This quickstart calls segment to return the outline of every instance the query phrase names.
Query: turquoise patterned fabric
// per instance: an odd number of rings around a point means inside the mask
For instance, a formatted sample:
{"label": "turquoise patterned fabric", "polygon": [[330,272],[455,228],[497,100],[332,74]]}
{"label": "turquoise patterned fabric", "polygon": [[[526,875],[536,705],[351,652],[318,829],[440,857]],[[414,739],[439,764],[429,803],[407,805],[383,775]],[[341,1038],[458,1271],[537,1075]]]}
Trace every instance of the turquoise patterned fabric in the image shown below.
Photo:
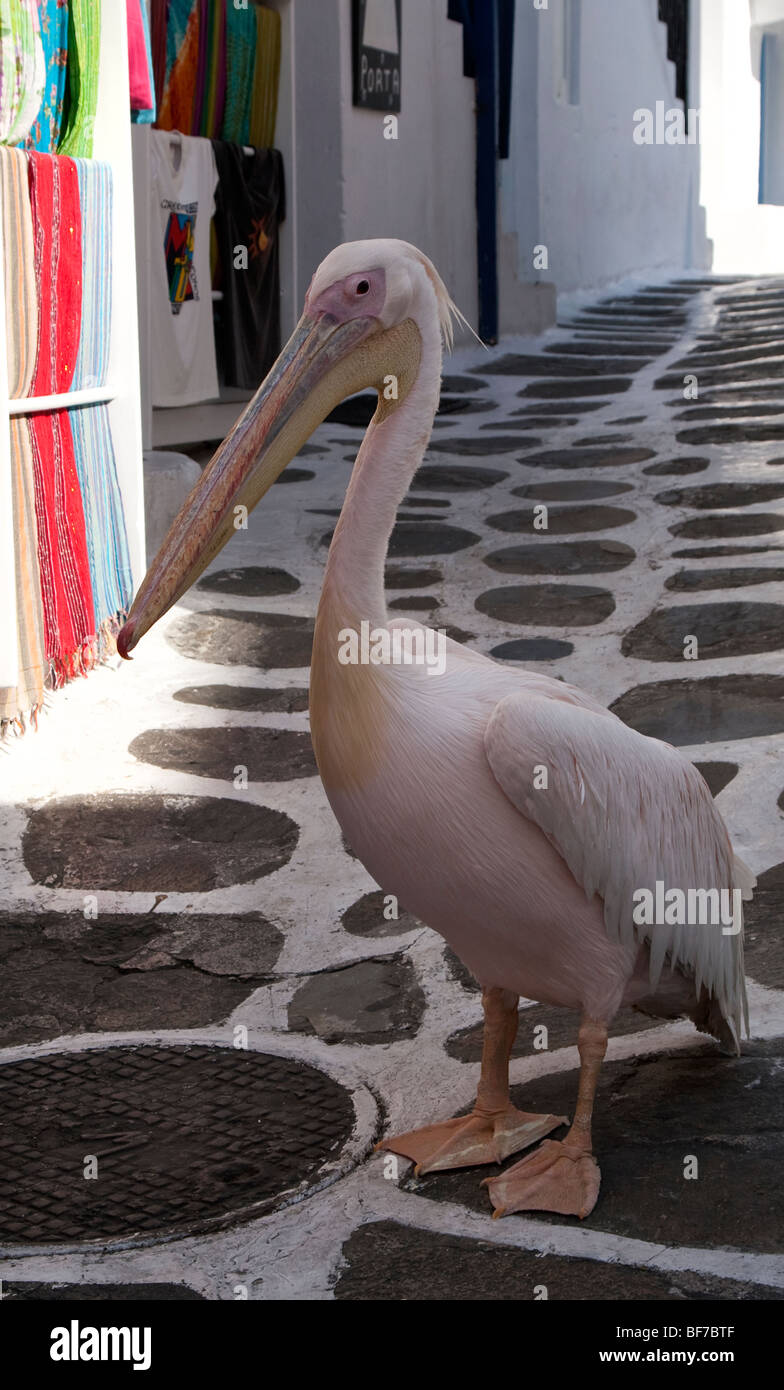
{"label": "turquoise patterned fabric", "polygon": [[220,139],[243,145],[250,144],[250,124],[256,54],[257,28],[255,8],[252,4],[245,9],[236,9],[231,3],[226,10],[226,92],[223,120],[220,132]]}
{"label": "turquoise patterned fabric", "polygon": [[69,11],[68,0],[41,0],[39,7],[41,31],[45,70],[45,82],[42,102],[28,137],[24,142],[25,146],[46,153],[56,153],[62,128],[66,80],[66,72],[68,49],[68,23]]}

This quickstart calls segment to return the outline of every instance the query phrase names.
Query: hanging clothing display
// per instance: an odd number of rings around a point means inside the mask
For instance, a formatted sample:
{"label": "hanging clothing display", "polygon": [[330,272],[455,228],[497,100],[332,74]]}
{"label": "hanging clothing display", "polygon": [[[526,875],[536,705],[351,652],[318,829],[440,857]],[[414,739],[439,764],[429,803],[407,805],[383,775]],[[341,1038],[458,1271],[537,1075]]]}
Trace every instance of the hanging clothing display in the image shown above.
{"label": "hanging clothing display", "polygon": [[45,73],[43,97],[39,110],[25,142],[27,146],[50,154],[57,150],[63,122],[68,43],[69,0],[39,0],[40,24]]}
{"label": "hanging clothing display", "polygon": [[177,406],[196,403],[219,396],[212,307],[210,264],[210,224],[215,208],[215,192],[218,175],[211,141],[152,130],[150,154],[150,226],[152,254],[151,279],[152,405]]}
{"label": "hanging clothing display", "polygon": [[43,96],[46,72],[37,0],[0,0],[0,142],[12,144],[22,141],[27,136],[39,110]]}
{"label": "hanging clothing display", "polygon": [[[216,284],[222,292],[217,325],[219,353],[225,384],[255,391],[280,351],[279,225],[285,217],[285,196],[283,162],[279,151],[258,149],[247,154],[240,145],[217,142],[213,145],[219,175],[215,222],[219,261]],[[236,247],[246,248],[246,264],[235,266]]]}
{"label": "hanging clothing display", "polygon": [[65,155],[90,157],[92,153],[98,86],[101,33],[101,0],[69,0],[68,52],[64,125],[58,152]]}
{"label": "hanging clothing display", "polygon": [[[102,0],[0,0],[0,266],[5,292],[5,333],[9,400],[22,401],[25,412],[9,418],[7,451],[0,449],[0,518],[3,544],[0,556],[0,736],[37,718],[46,690],[90,669],[101,655],[115,649],[114,636],[131,603],[132,581],[129,546],[108,404],[77,405],[69,393],[104,386],[107,378],[111,340],[113,198],[111,166],[91,160],[102,47]],[[130,84],[140,119],[153,120],[155,102],[148,0],[114,0],[105,13],[115,35],[128,22]]]}
{"label": "hanging clothing display", "polygon": [[[236,6],[232,0],[168,0],[152,0],[153,49],[156,83],[163,82],[157,124],[162,129],[221,139],[265,148],[273,145],[278,97],[280,62],[280,14],[250,0],[246,6]],[[164,36],[166,50],[165,77],[163,73]]]}
{"label": "hanging clothing display", "polygon": [[[46,670],[41,593],[38,562],[33,461],[29,421],[23,417],[11,417],[10,428],[11,501],[13,513],[16,638],[14,684],[0,689],[0,722],[23,721],[29,715],[35,716],[43,701]],[[34,264],[34,242],[26,157],[18,150],[0,147],[0,195],[2,214],[9,396],[15,399],[28,395],[37,351],[38,313]]]}
{"label": "hanging clothing display", "polygon": [[135,123],[152,123],[156,114],[156,105],[149,20],[147,9],[147,0],[126,0],[129,61],[129,79],[131,118]]}
{"label": "hanging clothing display", "polygon": [[[44,644],[54,685],[89,668],[95,660],[95,619],[82,497],[75,459],[69,411],[58,410],[30,415],[34,477],[38,551],[42,593]],[[35,248],[35,272],[39,310],[38,351],[30,394],[39,396],[67,391],[71,387],[81,328],[82,249],[78,175],[74,160],[33,152],[27,156]]]}

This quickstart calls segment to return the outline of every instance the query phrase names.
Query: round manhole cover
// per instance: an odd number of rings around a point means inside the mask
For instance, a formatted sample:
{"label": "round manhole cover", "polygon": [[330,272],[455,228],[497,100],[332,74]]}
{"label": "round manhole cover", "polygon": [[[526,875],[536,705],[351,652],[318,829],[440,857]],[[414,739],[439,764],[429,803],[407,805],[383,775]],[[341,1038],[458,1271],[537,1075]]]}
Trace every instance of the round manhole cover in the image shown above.
{"label": "round manhole cover", "polygon": [[330,1077],[303,1063],[269,1054],[203,1046],[136,1046],[53,1055],[0,1065],[0,1240],[10,1243],[81,1241],[199,1228],[264,1214],[291,1192],[311,1181],[327,1161],[335,1159],[352,1130],[354,1111],[350,1094]]}

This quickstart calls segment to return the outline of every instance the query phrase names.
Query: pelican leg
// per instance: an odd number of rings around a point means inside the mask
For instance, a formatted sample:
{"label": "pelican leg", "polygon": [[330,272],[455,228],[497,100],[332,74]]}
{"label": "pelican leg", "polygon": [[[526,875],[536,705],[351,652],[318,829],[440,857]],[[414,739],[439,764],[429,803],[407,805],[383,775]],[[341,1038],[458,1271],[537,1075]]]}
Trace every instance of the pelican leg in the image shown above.
{"label": "pelican leg", "polygon": [[510,1212],[528,1210],[544,1210],[583,1218],[590,1214],[597,1200],[600,1186],[600,1171],[592,1152],[591,1124],[596,1088],[607,1045],[607,1028],[603,1022],[583,1016],[580,1026],[578,1045],[581,1063],[578,1099],[572,1126],[563,1141],[546,1140],[536,1151],[497,1177],[485,1180],[494,1209],[494,1218]]}
{"label": "pelican leg", "polygon": [[538,1141],[554,1129],[567,1122],[565,1117],[527,1113],[517,1110],[509,1101],[509,1058],[518,1027],[518,996],[499,988],[484,988],[482,998],[485,1019],[481,1073],[475,1105],[469,1115],[448,1120],[385,1139],[375,1148],[390,1151],[415,1161],[417,1174],[498,1162]]}

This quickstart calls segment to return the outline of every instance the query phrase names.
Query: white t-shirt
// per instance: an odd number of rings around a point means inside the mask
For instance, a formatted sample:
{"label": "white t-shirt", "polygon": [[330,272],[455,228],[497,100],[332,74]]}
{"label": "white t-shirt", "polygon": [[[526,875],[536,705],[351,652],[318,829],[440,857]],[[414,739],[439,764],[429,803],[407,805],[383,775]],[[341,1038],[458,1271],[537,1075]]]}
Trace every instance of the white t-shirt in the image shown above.
{"label": "white t-shirt", "polygon": [[151,130],[150,137],[152,292],[150,306],[150,324],[152,344],[152,405],[159,406],[189,405],[219,396],[211,290],[210,231],[218,173],[210,140]]}

